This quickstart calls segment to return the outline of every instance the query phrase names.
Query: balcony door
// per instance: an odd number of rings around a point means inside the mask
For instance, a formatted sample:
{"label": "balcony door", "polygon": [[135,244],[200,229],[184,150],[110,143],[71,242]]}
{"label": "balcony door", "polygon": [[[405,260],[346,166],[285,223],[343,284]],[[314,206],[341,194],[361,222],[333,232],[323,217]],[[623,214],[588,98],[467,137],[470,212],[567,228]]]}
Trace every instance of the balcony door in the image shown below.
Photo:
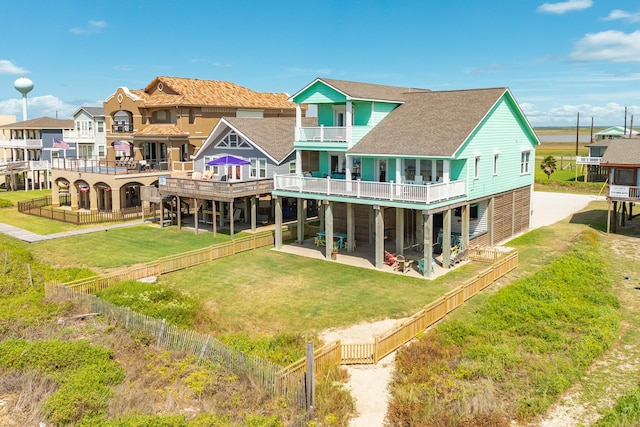
{"label": "balcony door", "polygon": [[376,162],[376,167],[378,182],[387,182],[387,159],[377,159]]}

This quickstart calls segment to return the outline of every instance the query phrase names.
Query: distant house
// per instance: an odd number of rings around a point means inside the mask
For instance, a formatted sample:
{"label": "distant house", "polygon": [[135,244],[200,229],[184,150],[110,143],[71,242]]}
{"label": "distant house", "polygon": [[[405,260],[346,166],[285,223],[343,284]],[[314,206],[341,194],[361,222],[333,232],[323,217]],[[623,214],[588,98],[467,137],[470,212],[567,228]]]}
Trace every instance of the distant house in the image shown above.
{"label": "distant house", "polygon": [[[419,249],[425,266],[431,265],[435,243],[440,243],[447,268],[454,246],[467,249],[472,245],[493,245],[528,229],[530,223],[534,149],[540,142],[508,88],[449,91],[433,91],[318,78],[292,96],[291,100],[298,105],[315,104],[318,112],[318,125],[310,127],[304,125],[298,109],[294,146],[296,150],[296,172],[275,176],[273,194],[276,205],[276,249],[282,246],[282,237],[279,233],[283,198],[298,197],[298,205],[313,199],[321,205],[320,216],[322,237],[332,243],[337,234],[348,252],[356,251],[355,243],[374,246],[376,267],[383,267],[385,249],[401,254],[410,249]],[[327,244],[325,255],[330,260],[333,245]],[[300,231],[305,218],[298,218]],[[425,268],[424,275],[431,275],[430,268]]]}
{"label": "distant house", "polygon": [[90,107],[84,106],[75,111],[72,116],[74,123],[74,128],[71,130],[66,130],[63,135],[64,141],[76,147],[76,151],[75,156],[82,159],[106,159],[106,138],[107,132],[106,127],[105,110],[101,107]]}
{"label": "distant house", "polygon": [[[63,145],[63,133],[73,128],[74,124],[73,120],[62,120],[46,117],[42,117],[24,121],[6,124],[1,126],[2,136],[0,140],[0,149],[2,153],[2,162],[11,167],[14,172],[5,175],[11,182],[5,181],[6,186],[14,189],[21,188],[49,188],[49,174],[52,159],[58,156],[59,150],[58,146]],[[70,145],[64,152],[73,152],[76,148]]]}
{"label": "distant house", "polygon": [[192,157],[222,117],[295,117],[295,106],[284,93],[261,93],[229,82],[175,77],[160,76],[155,78],[143,89],[132,89],[120,87],[106,99],[103,106],[106,132],[105,153],[104,158],[100,152],[100,143],[95,144],[89,157],[89,145],[74,158],[61,159],[53,164],[52,175],[53,188],[52,197],[54,206],[59,205],[59,190],[69,188],[72,210],[83,209],[94,211],[118,212],[123,209],[141,209],[142,201],[140,188],[144,186],[157,186],[160,177],[189,177],[193,172]]}
{"label": "distant house", "polygon": [[614,126],[594,134],[594,141],[587,145],[589,152],[589,156],[576,156],[576,165],[583,165],[585,182],[605,182],[609,177],[609,172],[608,168],[601,164],[601,159],[609,147],[614,144],[617,144],[623,140],[634,139],[639,138],[640,133],[624,127]]}
{"label": "distant house", "polygon": [[[157,188],[161,197],[177,197],[183,199],[193,198],[200,222],[210,224],[214,223],[213,219],[216,214],[221,225],[229,220],[232,235],[234,220],[241,217],[255,229],[258,218],[271,216],[270,194],[273,188],[273,175],[278,174],[294,173],[296,169],[296,157],[293,145],[295,125],[296,121],[295,117],[266,118],[224,117],[218,123],[194,156],[194,172],[190,178],[173,177],[162,180]],[[227,156],[240,161],[215,165],[207,164]],[[289,217],[293,217],[293,203],[286,208]],[[316,123],[316,119],[303,119],[305,124],[311,125]],[[260,199],[266,199],[267,206],[260,207]]]}
{"label": "distant house", "polygon": [[[631,220],[633,216],[632,210],[634,205],[640,202],[640,140],[632,139],[623,139],[611,144],[601,158],[600,165],[609,171],[609,182],[607,195],[608,207],[607,233],[613,225],[613,231],[615,232],[618,224],[624,225],[626,220]],[[613,212],[613,218],[610,217]]]}

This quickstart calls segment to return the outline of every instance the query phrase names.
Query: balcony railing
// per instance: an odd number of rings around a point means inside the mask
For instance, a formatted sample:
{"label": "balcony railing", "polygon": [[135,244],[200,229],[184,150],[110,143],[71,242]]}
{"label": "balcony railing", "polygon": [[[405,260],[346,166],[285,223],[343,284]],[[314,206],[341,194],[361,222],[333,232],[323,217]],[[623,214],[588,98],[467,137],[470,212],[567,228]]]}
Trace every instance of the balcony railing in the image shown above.
{"label": "balcony railing", "polygon": [[6,148],[39,149],[43,147],[42,139],[10,139],[8,140],[4,139],[0,139],[0,148]]}
{"label": "balcony railing", "polygon": [[168,177],[159,181],[158,187],[161,194],[174,194],[189,197],[198,197],[205,198],[210,197],[231,199],[246,196],[272,193],[273,185],[273,179],[266,179],[242,181],[216,181],[199,179],[177,178]]}
{"label": "balcony railing", "polygon": [[593,157],[577,156],[576,159],[576,164],[591,165],[599,165],[600,163],[601,158],[599,157]]}
{"label": "balcony railing", "polygon": [[93,129],[91,130],[63,130],[63,139],[93,139],[96,137],[96,133]]}
{"label": "balcony railing", "polygon": [[162,162],[138,161],[131,159],[109,161],[93,159],[75,158],[54,158],[52,161],[52,169],[112,175],[143,173],[156,174],[160,173],[164,175],[168,174],[168,162]]}
{"label": "balcony railing", "polygon": [[302,177],[296,174],[274,175],[274,190],[279,190],[291,192],[340,196],[356,198],[429,204],[466,195],[465,181],[461,180],[444,183],[412,184],[405,184],[389,182],[350,181],[339,179]]}
{"label": "balcony railing", "polygon": [[347,142],[346,131],[346,127],[332,127],[321,126],[317,127],[303,127],[299,128],[300,132],[300,141],[323,142]]}
{"label": "balcony railing", "polygon": [[609,184],[608,194],[610,198],[631,200],[636,201],[640,201],[640,187],[636,186],[610,185]]}
{"label": "balcony railing", "polygon": [[134,129],[133,124],[115,124],[113,125],[112,126],[112,133],[130,133],[134,132]]}

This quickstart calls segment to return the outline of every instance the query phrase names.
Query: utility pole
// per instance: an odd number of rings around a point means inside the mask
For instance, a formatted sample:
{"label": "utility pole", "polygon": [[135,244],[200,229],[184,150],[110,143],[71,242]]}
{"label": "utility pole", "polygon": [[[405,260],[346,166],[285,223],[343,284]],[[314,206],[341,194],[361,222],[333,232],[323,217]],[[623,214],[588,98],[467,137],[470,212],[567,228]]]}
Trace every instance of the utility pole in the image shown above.
{"label": "utility pole", "polygon": [[578,111],[577,115],[576,134],[576,140],[575,155],[578,156],[579,150],[579,129],[580,115]]}

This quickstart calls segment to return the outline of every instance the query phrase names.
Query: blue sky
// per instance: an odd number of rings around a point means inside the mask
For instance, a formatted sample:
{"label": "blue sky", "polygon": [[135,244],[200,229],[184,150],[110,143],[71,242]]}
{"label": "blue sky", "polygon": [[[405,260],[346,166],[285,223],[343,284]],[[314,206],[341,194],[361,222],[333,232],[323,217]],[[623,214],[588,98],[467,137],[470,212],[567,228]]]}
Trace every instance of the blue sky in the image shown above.
{"label": "blue sky", "polygon": [[80,106],[98,106],[120,86],[141,90],[157,75],[230,81],[258,91],[294,93],[317,77],[442,90],[508,86],[534,126],[575,126],[578,111],[583,125],[589,125],[593,115],[596,125],[623,125],[625,105],[640,126],[640,3],[636,0],[571,0],[546,2],[537,0],[424,0],[222,1],[193,0],[188,2],[158,0],[91,2],[81,1],[0,0],[2,37],[0,43],[0,115],[16,115],[22,121],[21,98],[12,85],[19,76],[26,76],[35,83],[29,98],[29,118],[50,117],[67,118]]}

